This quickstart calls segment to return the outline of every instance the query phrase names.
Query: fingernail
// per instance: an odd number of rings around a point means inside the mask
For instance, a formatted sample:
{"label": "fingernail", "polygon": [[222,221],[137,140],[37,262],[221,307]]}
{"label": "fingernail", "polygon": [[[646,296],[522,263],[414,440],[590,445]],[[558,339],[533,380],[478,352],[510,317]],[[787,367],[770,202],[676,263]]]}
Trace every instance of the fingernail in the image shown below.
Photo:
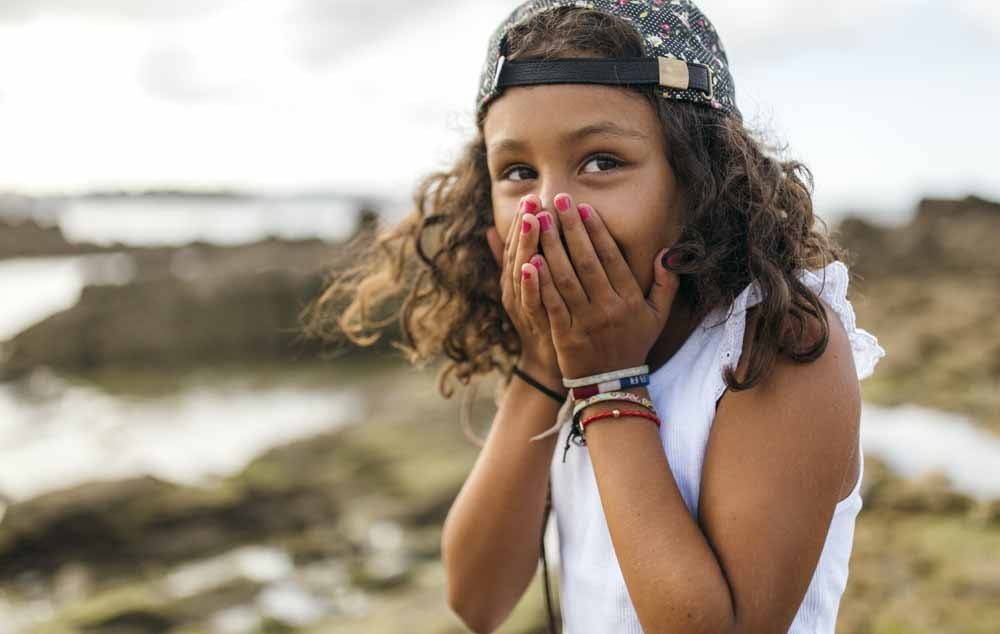
{"label": "fingernail", "polygon": [[556,197],[554,202],[556,206],[559,211],[567,211],[570,206],[570,201],[569,196],[561,195]]}
{"label": "fingernail", "polygon": [[681,264],[682,258],[682,254],[678,252],[671,253],[670,248],[664,254],[662,258],[662,263],[665,268],[675,267]]}
{"label": "fingernail", "polygon": [[530,270],[526,269],[522,269],[522,279],[526,280],[531,278],[531,275]]}
{"label": "fingernail", "polygon": [[543,213],[538,216],[542,231],[548,231],[551,225],[551,219],[548,213]]}
{"label": "fingernail", "polygon": [[534,214],[537,209],[537,205],[532,199],[528,199],[523,202],[523,208],[526,213]]}
{"label": "fingernail", "polygon": [[581,217],[581,219],[585,220],[590,217],[592,209],[589,205],[583,203],[577,206]]}
{"label": "fingernail", "polygon": [[522,220],[522,229],[524,234],[526,234],[530,232],[531,228],[531,226],[529,222],[525,220]]}
{"label": "fingernail", "polygon": [[541,270],[543,267],[543,262],[540,256],[534,255],[529,260],[537,269]]}

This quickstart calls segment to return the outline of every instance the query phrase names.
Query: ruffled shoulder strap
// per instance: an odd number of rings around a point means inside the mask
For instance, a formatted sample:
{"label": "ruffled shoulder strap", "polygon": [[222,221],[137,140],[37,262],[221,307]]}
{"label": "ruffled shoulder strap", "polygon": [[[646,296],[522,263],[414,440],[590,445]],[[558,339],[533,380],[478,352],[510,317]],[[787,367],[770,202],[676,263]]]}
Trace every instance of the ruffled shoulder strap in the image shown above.
{"label": "ruffled shoulder strap", "polygon": [[[849,276],[847,266],[842,261],[834,261],[819,270],[801,270],[799,276],[803,283],[825,300],[841,320],[850,340],[859,381],[871,376],[879,359],[885,355],[885,351],[879,344],[875,336],[857,326],[855,313],[847,295]],[[720,350],[720,366],[734,366],[738,364],[744,338],[746,310],[762,300],[758,282],[753,281],[734,300],[731,310],[717,310],[717,315],[725,319],[723,341]],[[717,390],[717,398],[723,392],[726,384],[722,380],[722,388]]]}

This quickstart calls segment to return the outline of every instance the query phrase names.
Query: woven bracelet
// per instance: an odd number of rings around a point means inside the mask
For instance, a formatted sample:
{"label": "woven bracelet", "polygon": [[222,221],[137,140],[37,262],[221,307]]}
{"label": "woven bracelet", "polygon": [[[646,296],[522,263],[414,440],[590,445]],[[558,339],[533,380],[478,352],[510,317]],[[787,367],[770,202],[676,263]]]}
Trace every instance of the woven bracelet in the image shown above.
{"label": "woven bracelet", "polygon": [[581,413],[587,406],[595,403],[610,400],[620,400],[629,401],[645,407],[651,411],[655,412],[655,406],[651,400],[630,392],[606,392],[589,397],[574,404],[573,415],[573,420],[578,421]]}
{"label": "woven bracelet", "polygon": [[568,388],[582,387],[584,386],[627,377],[636,376],[642,374],[648,374],[649,370],[648,364],[634,367],[622,369],[583,377],[569,379],[563,377],[563,385]]}
{"label": "woven bracelet", "polygon": [[596,394],[609,392],[626,389],[633,387],[647,386],[649,383],[649,374],[635,375],[637,376],[626,377],[596,384],[571,389],[574,400],[580,400]]}

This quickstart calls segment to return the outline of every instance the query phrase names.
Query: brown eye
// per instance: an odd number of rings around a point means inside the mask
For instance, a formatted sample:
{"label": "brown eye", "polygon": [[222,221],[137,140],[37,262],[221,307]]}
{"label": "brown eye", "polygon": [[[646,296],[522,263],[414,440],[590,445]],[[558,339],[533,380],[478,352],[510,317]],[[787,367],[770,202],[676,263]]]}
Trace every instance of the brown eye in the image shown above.
{"label": "brown eye", "polygon": [[[505,170],[501,176],[501,180],[506,179],[509,175],[517,172],[521,170],[526,170],[530,172],[531,170],[524,166],[513,166]],[[524,180],[522,179],[509,179],[515,181]]]}
{"label": "brown eye", "polygon": [[588,172],[591,173],[597,173],[604,172],[619,166],[623,163],[611,155],[603,154],[599,154],[592,157],[587,161],[587,165],[594,162],[602,162],[606,165],[610,163],[611,167],[608,169],[597,170],[597,172]]}

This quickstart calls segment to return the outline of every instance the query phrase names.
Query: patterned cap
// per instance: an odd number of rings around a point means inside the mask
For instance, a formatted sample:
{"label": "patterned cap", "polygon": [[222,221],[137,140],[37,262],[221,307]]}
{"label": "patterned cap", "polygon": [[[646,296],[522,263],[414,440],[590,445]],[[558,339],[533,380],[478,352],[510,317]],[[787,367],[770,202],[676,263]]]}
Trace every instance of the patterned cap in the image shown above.
{"label": "patterned cap", "polygon": [[[742,116],[736,104],[734,82],[728,68],[728,59],[720,38],[708,18],[689,0],[528,0],[517,7],[497,28],[490,38],[486,61],[482,69],[476,105],[477,114],[482,112],[490,101],[500,95],[506,86],[549,83],[656,84],[663,98],[686,100],[728,112],[742,121]],[[569,6],[587,8],[620,17],[636,28],[643,43],[645,57],[598,59],[576,59],[507,61],[507,31],[544,11]]]}

